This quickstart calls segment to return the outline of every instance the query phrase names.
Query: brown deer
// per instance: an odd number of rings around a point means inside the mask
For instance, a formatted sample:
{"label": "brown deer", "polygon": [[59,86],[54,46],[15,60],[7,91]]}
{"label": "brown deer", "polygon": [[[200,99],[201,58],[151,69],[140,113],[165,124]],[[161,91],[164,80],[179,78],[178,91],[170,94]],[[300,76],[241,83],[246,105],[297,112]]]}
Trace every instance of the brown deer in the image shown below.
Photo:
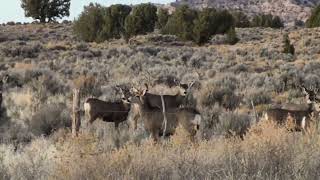
{"label": "brown deer", "polygon": [[[190,91],[191,87],[193,86],[194,82],[193,82],[189,84],[181,84],[179,85],[180,91],[175,95],[164,95],[163,94],[161,98],[161,95],[149,93],[149,88],[147,84],[145,84],[146,89],[143,91],[142,92],[143,95],[146,103],[150,108],[157,108],[161,110],[163,110],[162,98],[163,98],[164,103],[164,107],[167,112],[175,111],[178,108],[184,103],[186,96]],[[132,88],[132,93],[136,95],[141,95],[141,91],[138,90],[134,88]]]}
{"label": "brown deer", "polygon": [[136,96],[131,98],[131,106],[132,106],[130,114],[127,120],[131,123],[135,123],[133,124],[135,130],[137,126],[137,121],[140,116],[144,125],[145,131],[149,132],[154,141],[157,142],[160,136],[164,135],[165,136],[169,136],[174,134],[176,129],[179,124],[189,133],[191,140],[193,140],[199,129],[200,125],[202,119],[200,113],[196,109],[192,108],[179,108],[174,111],[168,112],[165,114],[167,119],[166,127],[164,127],[164,122],[163,113],[161,109],[152,107],[148,104],[148,97],[144,96]]}
{"label": "brown deer", "polygon": [[127,120],[127,117],[130,110],[130,104],[129,100],[125,97],[123,92],[121,88],[118,88],[122,96],[122,100],[117,102],[108,102],[104,101],[94,98],[89,98],[85,101],[84,106],[85,113],[87,118],[87,126],[93,123],[96,119],[100,118],[105,122],[113,122],[118,132],[118,127],[120,123]]}
{"label": "brown deer", "polygon": [[299,109],[301,110],[295,109],[296,110],[289,109],[285,109],[277,107],[267,110],[265,114],[265,119],[274,121],[275,122],[282,125],[286,123],[287,123],[288,118],[294,121],[294,127],[292,130],[298,131],[305,130],[309,126],[311,119],[313,116],[317,116],[320,111],[319,100],[316,96],[316,92],[313,90],[309,90],[304,87],[300,87],[304,90],[303,91],[306,96],[308,107],[307,109]]}

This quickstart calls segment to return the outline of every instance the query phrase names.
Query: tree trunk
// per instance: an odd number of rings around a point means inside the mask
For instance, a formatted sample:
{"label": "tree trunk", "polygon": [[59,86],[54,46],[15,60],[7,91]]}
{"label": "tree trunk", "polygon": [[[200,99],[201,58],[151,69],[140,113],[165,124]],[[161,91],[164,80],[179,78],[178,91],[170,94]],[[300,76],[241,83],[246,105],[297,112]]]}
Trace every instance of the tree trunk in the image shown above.
{"label": "tree trunk", "polygon": [[73,109],[72,126],[72,137],[74,137],[78,136],[80,125],[81,124],[80,119],[80,90],[78,89],[74,89],[73,92]]}

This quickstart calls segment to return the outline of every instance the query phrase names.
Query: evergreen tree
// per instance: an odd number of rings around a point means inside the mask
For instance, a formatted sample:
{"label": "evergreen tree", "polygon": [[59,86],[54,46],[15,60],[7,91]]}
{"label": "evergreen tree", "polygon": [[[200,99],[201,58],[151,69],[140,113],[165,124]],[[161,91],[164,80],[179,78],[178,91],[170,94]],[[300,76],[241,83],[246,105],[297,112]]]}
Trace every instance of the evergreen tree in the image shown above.
{"label": "evergreen tree", "polygon": [[125,21],[126,17],[130,14],[131,10],[131,7],[126,5],[116,4],[118,5],[113,5],[105,9],[107,10],[104,13],[104,22],[102,32],[101,31],[103,37],[106,39],[114,38],[118,39],[125,34]]}
{"label": "evergreen tree", "polygon": [[157,17],[158,17],[156,25],[157,29],[161,29],[160,30],[167,24],[169,18],[169,14],[167,10],[161,8],[158,10]]}
{"label": "evergreen tree", "polygon": [[75,34],[81,39],[85,41],[91,42],[95,41],[97,42],[101,42],[106,38],[103,38],[101,32],[103,28],[104,20],[103,15],[105,11],[105,8],[98,4],[93,4],[91,3],[90,5],[85,7],[83,12],[81,13],[79,17],[74,23],[73,29]]}
{"label": "evergreen tree", "polygon": [[70,10],[70,1],[72,0],[21,0],[21,7],[24,9],[26,18],[27,17],[32,17],[33,19],[40,20],[41,23],[51,22],[57,18],[61,18],[70,15],[69,8]]}
{"label": "evergreen tree", "polygon": [[215,28],[214,22],[216,14],[216,10],[214,9],[204,9],[203,11],[199,13],[197,20],[195,20],[194,31],[193,29],[194,37],[194,41],[198,44],[200,45],[207,42],[213,34],[215,32],[213,32]]}
{"label": "evergreen tree", "polygon": [[313,10],[311,15],[309,19],[307,20],[306,25],[309,28],[320,27],[320,5],[318,5],[318,6],[313,9],[315,10]]}
{"label": "evergreen tree", "polygon": [[127,16],[125,22],[126,38],[140,34],[144,34],[155,31],[154,30],[156,21],[157,21],[157,10],[156,6],[153,5],[148,3],[149,4],[140,4],[133,8],[133,11],[131,15]]}
{"label": "evergreen tree", "polygon": [[285,34],[284,37],[284,46],[283,53],[290,54],[294,55],[295,53],[295,49],[293,45],[294,44],[291,44],[288,34]]}
{"label": "evergreen tree", "polygon": [[179,7],[178,7],[171,17],[169,19],[166,25],[163,30],[163,33],[168,34],[176,35],[177,36],[182,40],[193,40],[193,34],[194,22],[197,18],[197,11],[190,9],[188,6],[184,5]]}
{"label": "evergreen tree", "polygon": [[236,44],[239,40],[236,33],[235,28],[230,28],[228,32],[227,33],[227,43],[231,45],[232,45]]}
{"label": "evergreen tree", "polygon": [[240,12],[235,12],[232,14],[234,19],[234,26],[240,28],[245,28],[250,27],[250,21],[246,14],[242,13],[244,12],[238,11]]}

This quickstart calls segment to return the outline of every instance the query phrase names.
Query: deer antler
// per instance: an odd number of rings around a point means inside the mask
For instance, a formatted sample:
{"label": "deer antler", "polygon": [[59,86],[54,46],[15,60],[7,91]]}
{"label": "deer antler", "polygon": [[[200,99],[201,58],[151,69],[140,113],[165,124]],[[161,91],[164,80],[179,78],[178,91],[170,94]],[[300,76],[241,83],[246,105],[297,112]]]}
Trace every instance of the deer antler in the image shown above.
{"label": "deer antler", "polygon": [[188,89],[192,89],[191,88],[195,83],[195,81],[192,81],[190,84],[189,82]]}

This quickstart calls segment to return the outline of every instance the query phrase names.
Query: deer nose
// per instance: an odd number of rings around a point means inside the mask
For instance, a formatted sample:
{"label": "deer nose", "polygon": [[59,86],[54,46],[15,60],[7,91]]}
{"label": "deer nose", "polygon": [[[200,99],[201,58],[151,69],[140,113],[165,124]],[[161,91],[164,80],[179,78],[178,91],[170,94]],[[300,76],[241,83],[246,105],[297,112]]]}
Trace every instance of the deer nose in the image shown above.
{"label": "deer nose", "polygon": [[196,125],[196,130],[199,130],[200,129],[200,125]]}

